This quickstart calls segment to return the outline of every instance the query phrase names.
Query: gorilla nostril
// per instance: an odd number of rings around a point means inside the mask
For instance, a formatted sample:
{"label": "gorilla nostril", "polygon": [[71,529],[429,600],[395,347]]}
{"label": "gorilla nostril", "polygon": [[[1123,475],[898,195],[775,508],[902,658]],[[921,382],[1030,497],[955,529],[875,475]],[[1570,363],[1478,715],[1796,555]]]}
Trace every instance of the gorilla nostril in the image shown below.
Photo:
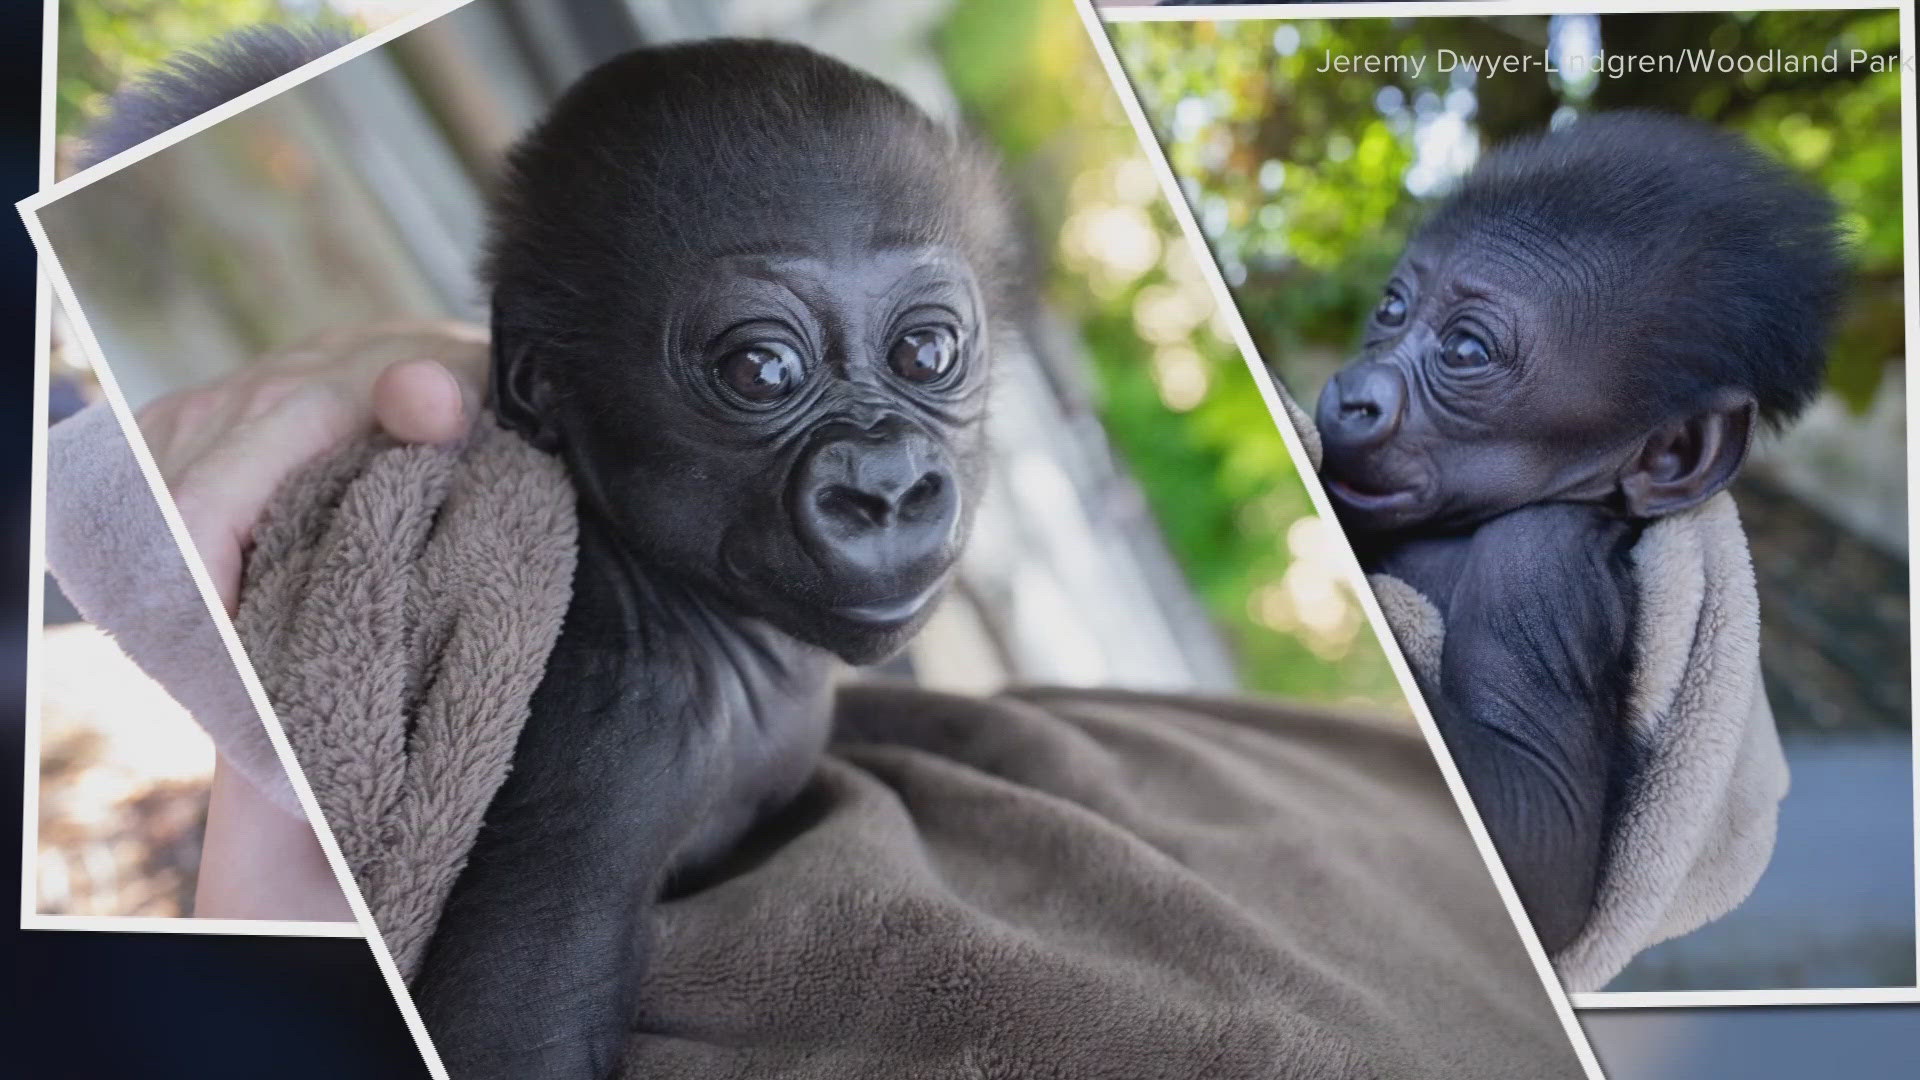
{"label": "gorilla nostril", "polygon": [[945,484],[944,478],[938,473],[929,472],[904,493],[899,501],[899,513],[904,518],[912,518],[931,505],[937,502]]}
{"label": "gorilla nostril", "polygon": [[947,480],[939,472],[927,472],[909,487],[893,496],[842,483],[831,483],[820,488],[814,496],[815,506],[825,518],[864,529],[879,529],[920,519],[940,505]]}
{"label": "gorilla nostril", "polygon": [[1399,429],[1406,406],[1406,388],[1402,376],[1390,363],[1368,361],[1354,364],[1336,375],[1323,390],[1319,410],[1323,437],[1331,441],[1339,451],[1369,449],[1391,440]]}
{"label": "gorilla nostril", "polygon": [[887,524],[894,506],[883,497],[842,484],[829,484],[819,490],[815,497],[816,506],[827,518],[865,527],[878,527]]}

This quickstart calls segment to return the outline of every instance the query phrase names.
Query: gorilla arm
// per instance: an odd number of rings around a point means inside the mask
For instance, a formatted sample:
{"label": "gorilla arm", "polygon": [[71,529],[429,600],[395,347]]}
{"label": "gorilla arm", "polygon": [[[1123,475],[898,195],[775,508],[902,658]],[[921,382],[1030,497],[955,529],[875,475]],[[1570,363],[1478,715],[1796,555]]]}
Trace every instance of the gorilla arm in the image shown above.
{"label": "gorilla arm", "polygon": [[[1626,748],[1619,725],[1630,660],[1627,650],[1632,610],[1631,578],[1625,556],[1638,530],[1594,507],[1541,503],[1494,518],[1465,539],[1413,543],[1385,556],[1378,569],[1402,578],[1439,603],[1446,630],[1438,680],[1421,679],[1424,696],[1545,950],[1552,954],[1572,942],[1589,916],[1603,867],[1609,794]],[[1434,572],[1439,545],[1451,545],[1444,581]]]}
{"label": "gorilla arm", "polygon": [[825,663],[787,638],[752,639],[755,629],[646,574],[585,514],[573,602],[515,750],[512,770],[487,810],[483,826],[439,923],[412,991],[450,1073],[457,1078],[600,1077],[614,1074],[635,1021],[650,943],[650,909],[671,871],[732,841],[756,809],[788,799],[805,775],[829,724]]}

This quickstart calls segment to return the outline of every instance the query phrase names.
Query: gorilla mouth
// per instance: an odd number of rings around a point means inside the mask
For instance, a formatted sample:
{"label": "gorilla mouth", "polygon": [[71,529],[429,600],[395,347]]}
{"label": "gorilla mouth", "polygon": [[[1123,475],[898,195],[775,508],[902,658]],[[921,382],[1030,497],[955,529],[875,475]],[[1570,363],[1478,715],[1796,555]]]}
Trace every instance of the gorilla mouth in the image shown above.
{"label": "gorilla mouth", "polygon": [[888,626],[906,623],[915,617],[944,587],[948,575],[942,574],[929,586],[915,593],[899,595],[859,604],[841,606],[831,609],[835,615],[853,622],[874,626]]}
{"label": "gorilla mouth", "polygon": [[1422,493],[1418,484],[1395,489],[1382,490],[1332,478],[1325,478],[1326,487],[1337,502],[1350,509],[1370,512],[1391,511],[1410,507],[1418,502]]}

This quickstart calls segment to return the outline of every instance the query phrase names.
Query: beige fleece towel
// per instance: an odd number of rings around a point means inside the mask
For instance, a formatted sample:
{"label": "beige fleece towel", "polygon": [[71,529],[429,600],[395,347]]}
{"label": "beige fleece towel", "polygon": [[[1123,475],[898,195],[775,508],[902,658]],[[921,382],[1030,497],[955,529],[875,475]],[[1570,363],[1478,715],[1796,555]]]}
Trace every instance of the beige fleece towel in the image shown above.
{"label": "beige fleece towel", "polygon": [[[1402,725],[1255,703],[1097,692],[1037,691],[980,699],[866,685],[841,691],[835,744],[795,803],[745,840],[725,864],[678,885],[658,909],[658,944],[623,1077],[975,1080],[981,1078],[1571,1078],[1582,1072],[1420,738]],[[508,450],[495,437],[457,464],[435,450],[354,450],[309,472],[278,497],[253,555],[239,621],[250,652],[390,945],[409,974],[504,767],[562,605],[566,497],[553,463]]]}
{"label": "beige fleece towel", "polygon": [[485,798],[501,782],[570,598],[576,534],[571,490],[558,463],[487,420],[478,424],[465,447],[402,446],[380,438],[320,460],[295,478],[269,505],[248,559],[236,627],[325,817],[404,976],[411,976],[482,819]]}
{"label": "beige fleece towel", "polygon": [[1696,509],[1651,525],[1632,553],[1640,589],[1630,724],[1633,739],[1648,751],[1608,845],[1611,865],[1601,884],[1594,917],[1554,963],[1573,990],[1600,989],[1641,949],[1685,933],[1729,912],[1749,895],[1772,857],[1779,804],[1789,788],[1787,767],[1761,677],[1759,661],[1759,605],[1749,549],[1731,496],[1723,493]]}
{"label": "beige fleece towel", "polygon": [[[1551,959],[1565,987],[1574,993],[1600,990],[1642,950],[1697,928],[1729,912],[1749,895],[1772,856],[1779,804],[1787,792],[1788,773],[1759,666],[1759,605],[1748,545],[1731,496],[1723,492],[1696,509],[1661,520],[1647,529],[1631,554],[1637,576],[1638,602],[1629,715],[1619,718],[1643,753],[1643,766],[1624,795],[1622,817],[1607,839],[1607,856],[1594,913],[1579,936]],[[1375,574],[1369,580],[1409,664],[1424,675],[1436,671],[1445,634],[1435,605],[1399,579]],[[1318,438],[1309,418],[1280,387],[1290,416],[1317,456]]]}

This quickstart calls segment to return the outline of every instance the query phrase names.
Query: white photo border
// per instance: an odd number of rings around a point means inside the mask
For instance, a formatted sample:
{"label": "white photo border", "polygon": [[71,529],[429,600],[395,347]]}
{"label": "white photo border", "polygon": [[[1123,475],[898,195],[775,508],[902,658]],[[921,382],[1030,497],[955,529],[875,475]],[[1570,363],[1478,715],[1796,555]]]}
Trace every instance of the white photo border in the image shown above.
{"label": "white photo border", "polygon": [[[39,220],[40,209],[221,122],[466,6],[472,0],[437,0],[320,58],[58,183],[54,182],[54,107],[57,72],[59,0],[44,0],[39,192],[16,205],[41,261],[36,313],[34,417],[29,555],[22,885],[20,929],[28,930],[312,937],[363,937],[433,1080],[450,1080],[399,972],[235,632],[105,357]],[[354,922],[42,915],[37,908],[37,834],[41,626],[44,613],[46,462],[52,307],[55,298],[66,315],[74,340],[92,367],[201,596],[353,914]]]}

